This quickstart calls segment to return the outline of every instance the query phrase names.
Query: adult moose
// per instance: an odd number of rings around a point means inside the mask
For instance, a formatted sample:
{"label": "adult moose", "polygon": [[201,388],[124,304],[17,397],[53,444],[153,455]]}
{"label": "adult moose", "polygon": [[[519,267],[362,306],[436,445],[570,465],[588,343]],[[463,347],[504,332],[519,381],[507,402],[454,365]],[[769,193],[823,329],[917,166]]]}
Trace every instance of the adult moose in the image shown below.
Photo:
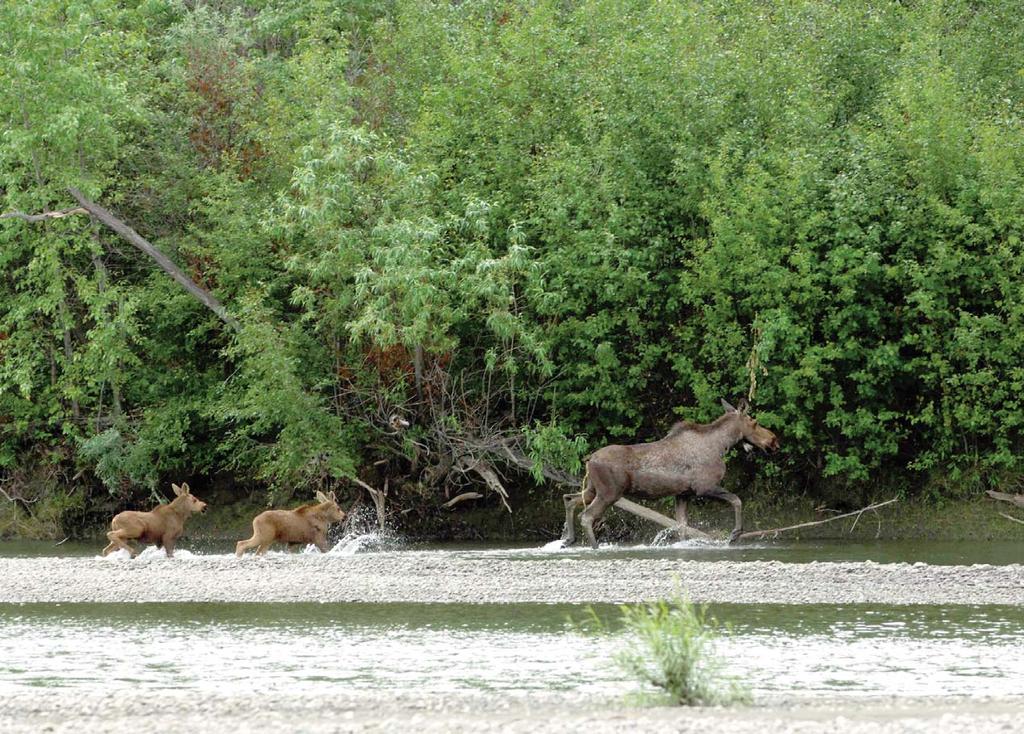
{"label": "adult moose", "polygon": [[729,540],[734,541],[742,531],[742,502],[738,497],[720,486],[726,470],[724,456],[728,449],[741,440],[764,450],[778,450],[777,436],[749,416],[747,400],[741,401],[738,410],[722,399],[724,414],[710,424],[697,424],[686,421],[676,423],[663,439],[646,444],[608,445],[588,457],[582,492],[565,495],[566,523],[562,538],[567,545],[575,540],[575,513],[578,506],[585,506],[580,521],[591,546],[597,548],[593,526],[608,507],[623,497],[653,499],[674,496],[676,521],[685,528],[687,524],[687,501],[693,497],[715,497],[729,502],[735,510],[735,525]]}

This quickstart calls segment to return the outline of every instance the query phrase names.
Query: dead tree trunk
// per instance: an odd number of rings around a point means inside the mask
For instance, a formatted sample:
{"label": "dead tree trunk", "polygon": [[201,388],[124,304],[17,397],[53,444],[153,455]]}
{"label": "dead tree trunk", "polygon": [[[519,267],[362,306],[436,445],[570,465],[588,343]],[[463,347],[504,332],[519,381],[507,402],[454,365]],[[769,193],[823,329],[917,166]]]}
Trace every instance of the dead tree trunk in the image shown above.
{"label": "dead tree trunk", "polygon": [[[987,490],[986,494],[993,499],[999,501],[1007,502],[1024,509],[1024,494],[1011,494],[1000,492],[993,490]],[[1004,518],[1020,524],[1024,524],[1023,520],[1002,512],[997,513]]]}
{"label": "dead tree trunk", "polygon": [[106,209],[88,199],[76,187],[69,187],[69,192],[80,203],[80,207],[32,215],[19,211],[10,212],[0,215],[0,219],[17,218],[32,223],[86,212],[100,221],[120,236],[152,259],[169,275],[201,303],[208,308],[235,331],[240,331],[240,323],[231,316],[214,295],[190,278],[172,261],[133,229]]}

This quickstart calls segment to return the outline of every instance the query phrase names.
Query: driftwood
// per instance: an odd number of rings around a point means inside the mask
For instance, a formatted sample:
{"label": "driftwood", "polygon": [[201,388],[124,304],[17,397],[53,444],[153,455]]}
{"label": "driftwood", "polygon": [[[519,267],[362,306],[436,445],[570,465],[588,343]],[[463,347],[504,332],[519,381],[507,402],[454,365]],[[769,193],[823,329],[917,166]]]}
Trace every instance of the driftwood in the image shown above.
{"label": "driftwood", "polygon": [[460,494],[441,505],[441,506],[449,509],[464,501],[482,498],[483,494],[471,491]]}
{"label": "driftwood", "polygon": [[1011,494],[1000,492],[993,490],[987,490],[986,494],[994,500],[1008,502],[1018,507],[1024,508],[1024,494]]}
{"label": "driftwood", "polygon": [[770,536],[775,536],[783,532],[826,524],[838,520],[853,516],[858,516],[853,527],[855,527],[863,513],[869,511],[873,511],[890,504],[897,502],[899,498],[894,498],[883,502],[873,504],[852,512],[842,514],[822,520],[803,523],[786,527],[752,531],[744,532],[737,537],[738,540]]}
{"label": "driftwood", "polygon": [[[864,512],[873,511],[898,501],[897,497],[884,502],[872,504],[861,509],[822,520],[803,523],[785,527],[743,532],[735,540],[741,540],[769,536],[775,536],[783,532],[816,526],[853,516],[857,516],[854,528]],[[705,539],[709,539],[708,535],[690,526],[683,528],[673,519],[661,513],[623,498],[616,502],[614,506],[625,511],[669,529],[679,530],[684,529],[687,536]],[[1024,522],[1011,518],[1019,522]]]}
{"label": "driftwood", "polygon": [[388,482],[386,479],[383,491],[377,489],[357,478],[354,477],[350,479],[368,492],[375,506],[378,522],[378,526],[383,531],[386,527],[386,500],[388,492]]}
{"label": "driftwood", "polygon": [[[1024,494],[1011,494],[1000,492],[993,490],[987,490],[986,494],[994,500],[1008,502],[1018,507],[1024,508]],[[1003,512],[998,512],[1000,516],[1017,523],[1024,524],[1024,520],[1015,517]]]}
{"label": "driftwood", "polygon": [[669,529],[684,532],[684,539],[692,538],[705,539],[711,539],[708,535],[690,526],[682,527],[674,520],[661,513],[621,497],[613,506]]}

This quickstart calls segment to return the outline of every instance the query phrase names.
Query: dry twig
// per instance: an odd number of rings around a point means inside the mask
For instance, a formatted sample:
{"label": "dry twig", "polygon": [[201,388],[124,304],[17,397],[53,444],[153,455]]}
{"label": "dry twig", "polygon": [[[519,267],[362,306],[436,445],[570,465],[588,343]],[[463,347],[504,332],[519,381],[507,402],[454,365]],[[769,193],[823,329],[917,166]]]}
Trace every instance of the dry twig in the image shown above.
{"label": "dry twig", "polygon": [[786,527],[752,531],[742,533],[738,536],[737,540],[769,536],[776,536],[780,533],[803,528],[816,526],[836,521],[837,520],[856,515],[858,520],[863,513],[869,511],[874,511],[880,508],[898,501],[897,497],[884,502],[876,503],[852,512],[846,513],[822,520],[803,523]]}
{"label": "dry twig", "polygon": [[482,498],[484,496],[480,493],[471,491],[460,494],[448,501],[442,504],[441,506],[449,509],[464,501]]}

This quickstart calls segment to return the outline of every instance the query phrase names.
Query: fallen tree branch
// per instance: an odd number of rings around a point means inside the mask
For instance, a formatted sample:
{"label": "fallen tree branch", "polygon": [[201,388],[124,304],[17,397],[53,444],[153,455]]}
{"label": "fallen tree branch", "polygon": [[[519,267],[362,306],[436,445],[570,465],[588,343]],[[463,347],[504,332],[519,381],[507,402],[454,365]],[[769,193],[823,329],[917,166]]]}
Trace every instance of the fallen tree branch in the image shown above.
{"label": "fallen tree branch", "polygon": [[1017,523],[1024,524],[1024,520],[1019,519],[1012,516],[1006,513],[999,512],[998,514],[1003,517]]}
{"label": "fallen tree branch", "polygon": [[479,475],[490,489],[498,494],[507,511],[511,514],[512,510],[509,504],[507,491],[502,484],[495,471],[488,463],[480,461],[474,461],[466,467]]}
{"label": "fallen tree branch", "polygon": [[76,187],[69,187],[69,191],[84,209],[131,244],[154,260],[162,269],[199,301],[235,330],[240,332],[240,324],[229,314],[224,306],[207,290],[188,277],[177,265],[129,226],[104,208],[88,199]]}
{"label": "fallen tree branch", "polygon": [[33,223],[47,220],[61,218],[71,215],[78,214],[88,214],[87,210],[81,207],[76,207],[63,210],[46,212],[31,215],[21,211],[14,211],[5,213],[0,216],[0,220],[5,219],[14,218],[21,219],[27,222]]}
{"label": "fallen tree branch", "polygon": [[661,513],[624,498],[622,498],[613,504],[620,509],[669,529],[679,531],[684,530],[684,540],[691,536],[700,539],[711,539],[707,534],[690,526],[681,527],[676,521]]}
{"label": "fallen tree branch", "polygon": [[1024,495],[1020,494],[1011,494],[1000,492],[993,490],[987,490],[986,494],[994,500],[1008,502],[1024,509]]}
{"label": "fallen tree branch", "polygon": [[152,259],[170,276],[205,306],[236,331],[240,331],[240,325],[212,293],[191,279],[172,261],[133,229],[106,209],[88,199],[76,187],[69,187],[68,190],[81,206],[63,210],[31,214],[19,211],[13,211],[0,215],[0,219],[17,218],[29,222],[37,222],[82,213],[88,214],[100,221],[120,236]]}
{"label": "fallen tree branch", "polygon": [[386,501],[389,487],[386,479],[383,491],[377,489],[355,477],[349,477],[353,482],[368,492],[375,507],[380,530],[385,530],[386,524]]}
{"label": "fallen tree branch", "polygon": [[441,506],[449,509],[464,501],[482,498],[484,496],[480,493],[471,491],[460,494],[448,501],[442,504]]}
{"label": "fallen tree branch", "polygon": [[897,502],[899,498],[894,498],[884,502],[876,503],[852,512],[846,513],[822,520],[803,523],[786,527],[752,531],[742,533],[735,539],[740,540],[752,538],[763,537],[771,535],[774,536],[780,533],[803,528],[816,526],[825,524],[848,517],[856,515],[859,519],[864,512],[873,511],[890,504]]}

